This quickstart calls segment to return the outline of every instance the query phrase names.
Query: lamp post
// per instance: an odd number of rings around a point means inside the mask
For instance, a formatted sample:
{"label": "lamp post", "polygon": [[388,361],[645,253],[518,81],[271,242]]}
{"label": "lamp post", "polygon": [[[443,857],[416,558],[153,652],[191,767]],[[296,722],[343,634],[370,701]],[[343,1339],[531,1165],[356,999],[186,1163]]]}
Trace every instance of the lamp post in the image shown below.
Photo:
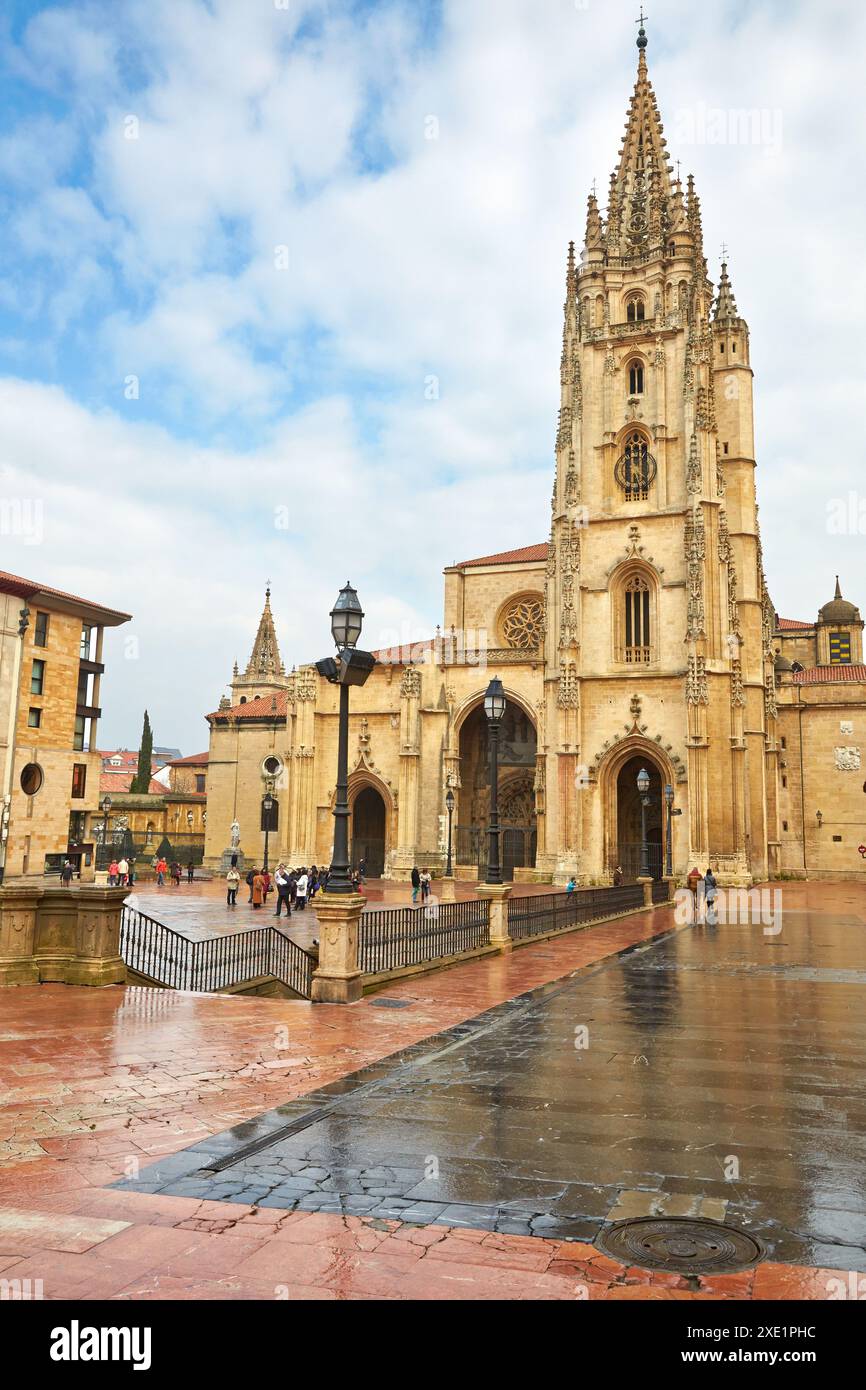
{"label": "lamp post", "polygon": [[637,777],[637,786],[641,802],[641,841],[640,864],[640,877],[645,878],[650,878],[649,855],[649,849],[646,830],[646,813],[649,802],[648,794],[650,783],[650,778],[645,768],[642,768]]}
{"label": "lamp post", "polygon": [[269,835],[271,819],[271,814],[273,809],[274,803],[271,787],[268,785],[262,803],[264,815],[265,837],[263,870],[269,872]]}
{"label": "lamp post", "polygon": [[498,753],[500,724],[505,712],[506,700],[503,686],[498,677],[494,677],[489,683],[484,699],[484,707],[489,725],[490,769],[490,806],[488,863],[486,879],[487,884],[502,884],[500,854],[500,834],[498,804]]}
{"label": "lamp post", "polygon": [[674,796],[674,791],[672,785],[666,784],[664,790],[666,809],[666,856],[665,873],[668,878],[672,877],[672,808]]}
{"label": "lamp post", "polygon": [[452,820],[455,801],[454,795],[450,785],[446,793],[445,801],[448,817],[447,858],[445,876],[450,879],[452,876]]}
{"label": "lamp post", "polygon": [[348,824],[349,819],[348,784],[349,685],[364,685],[375,664],[375,656],[357,649],[364,616],[356,591],[348,581],[340,592],[330,615],[332,636],[337,650],[337,659],[327,658],[316,663],[316,670],[331,683],[339,684],[339,703],[338,748],[336,799],[333,815],[335,819],[333,854],[327,888],[328,894],[352,894],[354,890],[350,872]]}
{"label": "lamp post", "polygon": [[108,818],[112,804],[112,800],[110,796],[106,794],[101,803],[101,807],[103,814],[103,850],[104,852],[107,844]]}

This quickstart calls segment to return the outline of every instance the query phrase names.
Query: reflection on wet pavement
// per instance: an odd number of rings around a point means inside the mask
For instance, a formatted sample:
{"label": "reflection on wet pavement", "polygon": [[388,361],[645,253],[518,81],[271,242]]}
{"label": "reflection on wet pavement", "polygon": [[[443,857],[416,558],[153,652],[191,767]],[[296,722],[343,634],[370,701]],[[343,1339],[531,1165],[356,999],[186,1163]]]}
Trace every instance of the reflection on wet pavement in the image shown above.
{"label": "reflection on wet pavement", "polygon": [[866,932],[857,916],[829,919],[790,910],[778,936],[766,935],[758,924],[688,929],[670,933],[500,1005],[468,1021],[145,1169],[130,1189],[305,1211],[332,1212],[590,1241],[607,1221],[650,1214],[699,1215],[741,1227],[764,1239],[774,1260],[866,1270],[866,1192],[863,1184],[866,1105],[862,1080]]}

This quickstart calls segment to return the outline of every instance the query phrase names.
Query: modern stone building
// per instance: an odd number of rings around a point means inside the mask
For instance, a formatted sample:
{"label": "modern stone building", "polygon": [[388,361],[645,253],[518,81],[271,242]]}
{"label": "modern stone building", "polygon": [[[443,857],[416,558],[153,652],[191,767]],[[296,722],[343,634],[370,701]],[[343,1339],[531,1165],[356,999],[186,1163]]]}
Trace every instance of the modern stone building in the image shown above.
{"label": "modern stone building", "polygon": [[[583,883],[608,881],[616,865],[637,873],[642,814],[635,778],[642,767],[651,775],[647,830],[652,873],[663,873],[669,848],[674,873],[713,863],[722,881],[743,884],[783,873],[863,874],[863,783],[859,747],[866,733],[866,683],[859,612],[836,595],[814,626],[776,619],[764,573],[756,493],[749,330],[738,310],[725,263],[716,289],[707,275],[701,209],[693,179],[674,178],[646,65],[646,36],[641,28],[637,77],[604,217],[591,194],[582,251],[568,250],[551,528],[548,542],[461,563],[446,569],[443,626],[427,644],[383,653],[366,687],[352,692],[350,750],[353,857],[366,857],[369,872],[405,877],[416,862],[441,868],[445,849],[445,793],[454,788],[457,872],[475,875],[483,852],[488,809],[487,728],[481,700],[490,676],[500,675],[509,698],[499,767],[505,873],[563,883],[572,873]],[[249,663],[210,720],[207,857],[217,864],[237,818],[247,860],[263,855],[263,791],[274,786],[270,852],[295,864],[330,861],[336,760],[337,692],[309,666],[287,673],[281,663],[268,595]]]}
{"label": "modern stone building", "polygon": [[102,760],[97,748],[104,629],[128,622],[130,615],[15,575],[0,572],[0,776],[2,780],[0,863],[5,881],[11,878],[39,878],[59,871],[63,860],[69,856],[85,878],[94,877],[92,818],[99,804]]}

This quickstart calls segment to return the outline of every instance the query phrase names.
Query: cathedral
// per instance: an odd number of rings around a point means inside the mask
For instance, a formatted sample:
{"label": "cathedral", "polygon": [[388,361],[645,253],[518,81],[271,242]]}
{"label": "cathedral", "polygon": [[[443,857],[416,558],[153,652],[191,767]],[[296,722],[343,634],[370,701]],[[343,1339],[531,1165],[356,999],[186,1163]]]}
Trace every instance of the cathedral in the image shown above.
{"label": "cathedral", "polygon": [[[489,804],[488,732],[482,697],[491,676],[500,676],[508,699],[500,740],[499,804],[504,877],[542,883],[607,883],[618,866],[628,878],[639,873],[644,820],[653,877],[713,866],[721,883],[743,885],[781,877],[857,876],[866,873],[866,791],[860,751],[866,732],[866,680],[860,611],[837,590],[810,621],[776,614],[765,577],[757,501],[749,337],[724,262],[716,289],[707,274],[700,203],[692,178],[673,177],[647,64],[645,31],[639,29],[637,77],[604,215],[590,194],[582,251],[568,247],[551,529],[547,542],[465,561],[445,569],[443,622],[429,641],[381,652],[368,683],[351,694],[349,795],[353,862],[366,859],[368,875],[407,879],[414,865],[443,872],[448,842],[447,791],[453,790],[453,872],[468,879],[484,875]],[[266,822],[272,862],[327,864],[331,859],[336,772],[338,693],[310,664],[287,673],[280,657],[268,592],[249,663],[210,716],[206,863],[220,865],[236,820],[246,863],[262,860]],[[651,782],[643,804],[636,777],[644,768]]]}

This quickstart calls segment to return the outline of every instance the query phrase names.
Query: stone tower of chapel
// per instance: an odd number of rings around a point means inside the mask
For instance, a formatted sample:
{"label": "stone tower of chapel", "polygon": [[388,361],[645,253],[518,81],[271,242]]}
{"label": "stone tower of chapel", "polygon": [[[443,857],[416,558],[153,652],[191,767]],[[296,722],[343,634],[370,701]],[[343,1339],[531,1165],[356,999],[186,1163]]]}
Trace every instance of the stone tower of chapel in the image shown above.
{"label": "stone tower of chapel", "polygon": [[668,161],[662,123],[648,74],[645,30],[640,27],[637,77],[604,218],[593,193],[589,198],[583,250],[568,249],[555,479],[545,584],[544,697],[536,788],[547,821],[538,866],[560,881],[577,866],[586,881],[611,868],[630,834],[635,769],[645,766],[652,776],[652,819],[658,855],[666,853],[665,786],[672,787],[679,818],[672,820],[675,859],[706,866],[711,855],[728,881],[765,877],[778,852],[776,714],[772,635],[774,616],[764,580],[756,498],[749,336],[723,263],[717,294],[707,274],[700,203],[691,175],[684,186]]}

